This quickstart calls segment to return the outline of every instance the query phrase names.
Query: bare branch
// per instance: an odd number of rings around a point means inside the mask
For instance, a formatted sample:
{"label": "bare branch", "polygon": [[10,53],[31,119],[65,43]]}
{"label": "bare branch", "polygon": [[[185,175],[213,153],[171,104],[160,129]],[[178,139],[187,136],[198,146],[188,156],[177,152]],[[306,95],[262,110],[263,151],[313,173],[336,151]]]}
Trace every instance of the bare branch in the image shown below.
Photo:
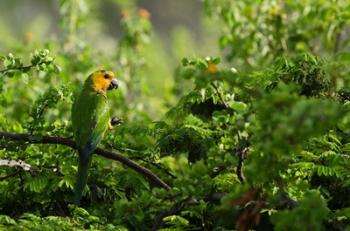
{"label": "bare branch", "polygon": [[169,176],[174,179],[177,177],[168,169],[163,165],[161,163],[157,163],[150,160],[143,159],[139,157],[135,158],[132,159],[134,159],[142,161],[155,167],[162,171]]}
{"label": "bare branch", "polygon": [[246,158],[247,150],[248,152],[248,147],[244,146],[238,149],[240,150],[237,151],[238,159],[238,165],[236,171],[237,176],[239,180],[241,183],[242,185],[245,181],[244,170],[244,159]]}
{"label": "bare branch", "polygon": [[[97,148],[94,152],[95,153],[106,158],[111,159],[118,161],[134,170],[142,175],[147,178],[150,182],[159,187],[165,188],[165,189],[169,190],[170,186],[163,181],[156,175],[148,169],[125,157],[121,154],[106,150],[101,148]],[[70,139],[62,137],[44,136],[38,138],[32,136],[28,134],[19,134],[4,132],[0,132],[0,139],[9,140],[15,141],[26,142],[33,144],[58,144],[62,145],[67,146],[73,149],[76,149],[76,145],[74,141]]]}
{"label": "bare branch", "polygon": [[1,159],[0,162],[0,166],[18,167],[20,167],[25,171],[33,171],[33,170],[32,166],[28,164],[21,160],[13,160]]}

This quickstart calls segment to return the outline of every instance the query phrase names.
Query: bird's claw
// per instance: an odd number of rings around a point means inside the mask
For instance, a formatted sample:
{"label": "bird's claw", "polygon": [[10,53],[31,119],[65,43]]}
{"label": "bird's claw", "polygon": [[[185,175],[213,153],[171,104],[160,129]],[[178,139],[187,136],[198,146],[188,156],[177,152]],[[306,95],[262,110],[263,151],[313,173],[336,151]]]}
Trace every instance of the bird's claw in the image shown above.
{"label": "bird's claw", "polygon": [[124,122],[122,119],[116,116],[115,116],[110,120],[110,124],[112,127],[120,125]]}

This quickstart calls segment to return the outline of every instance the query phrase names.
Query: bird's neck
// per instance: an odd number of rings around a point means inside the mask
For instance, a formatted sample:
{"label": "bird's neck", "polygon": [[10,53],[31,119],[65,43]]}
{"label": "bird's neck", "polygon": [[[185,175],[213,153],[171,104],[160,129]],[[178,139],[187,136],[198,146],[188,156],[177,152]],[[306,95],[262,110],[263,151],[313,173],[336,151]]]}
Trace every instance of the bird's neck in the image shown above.
{"label": "bird's neck", "polygon": [[107,97],[107,90],[102,89],[97,86],[91,81],[87,82],[86,82],[84,87],[88,92],[92,92],[96,94],[103,95],[105,97]]}

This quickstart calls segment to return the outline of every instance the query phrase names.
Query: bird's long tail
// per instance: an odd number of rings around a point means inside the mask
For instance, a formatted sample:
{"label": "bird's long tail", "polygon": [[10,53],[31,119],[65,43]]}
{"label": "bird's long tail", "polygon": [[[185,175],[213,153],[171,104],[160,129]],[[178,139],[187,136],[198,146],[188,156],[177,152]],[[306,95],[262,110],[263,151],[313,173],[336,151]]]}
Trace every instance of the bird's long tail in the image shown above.
{"label": "bird's long tail", "polygon": [[91,158],[92,160],[91,154],[89,150],[82,150],[84,151],[79,151],[79,164],[78,169],[77,180],[75,186],[75,187],[74,203],[79,206],[82,195],[83,190],[87,182],[89,168],[91,163]]}

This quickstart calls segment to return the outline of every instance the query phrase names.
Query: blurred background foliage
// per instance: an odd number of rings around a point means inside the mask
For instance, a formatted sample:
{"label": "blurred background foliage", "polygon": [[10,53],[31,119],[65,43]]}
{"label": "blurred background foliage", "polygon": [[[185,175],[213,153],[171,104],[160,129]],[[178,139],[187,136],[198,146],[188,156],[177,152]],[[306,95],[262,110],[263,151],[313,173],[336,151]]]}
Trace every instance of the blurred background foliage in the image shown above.
{"label": "blurred background foliage", "polygon": [[159,230],[327,230],[350,230],[350,118],[349,111],[350,87],[350,56],[349,43],[350,3],[346,0],[306,0],[302,1],[256,0],[153,1],[113,0],[100,1],[84,0],[14,0],[0,2],[0,126],[2,132],[29,133],[33,140],[45,134],[72,138],[70,119],[71,104],[86,77],[96,69],[109,69],[115,72],[121,83],[120,88],[108,94],[113,114],[121,117],[124,122],[106,135],[100,147],[120,152],[127,157],[150,169],[171,186],[170,190],[155,187],[142,176],[116,162],[95,155],[81,207],[71,205],[77,160],[75,151],[63,146],[0,141],[0,159],[21,160],[32,166],[33,172],[10,166],[0,166],[0,228],[11,230]]}

